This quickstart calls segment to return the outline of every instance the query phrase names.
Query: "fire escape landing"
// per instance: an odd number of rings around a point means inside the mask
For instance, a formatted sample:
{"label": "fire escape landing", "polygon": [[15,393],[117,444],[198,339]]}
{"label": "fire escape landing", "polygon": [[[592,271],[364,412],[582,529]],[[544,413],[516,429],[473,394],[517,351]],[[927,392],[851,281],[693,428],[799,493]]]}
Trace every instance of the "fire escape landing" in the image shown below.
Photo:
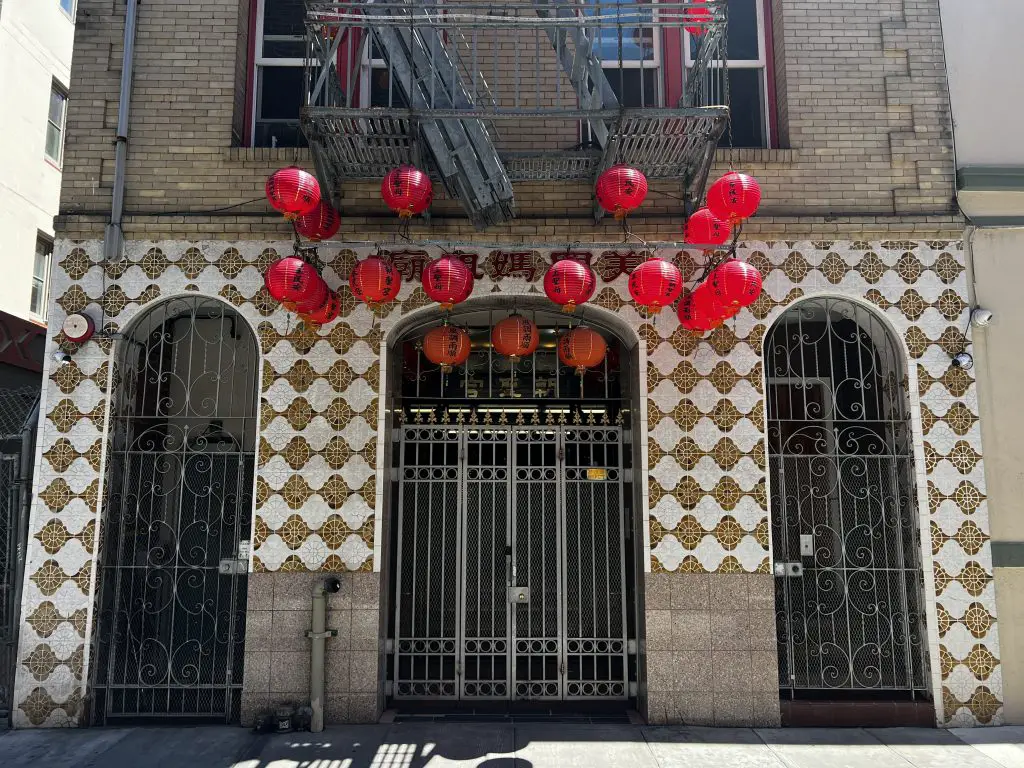
{"label": "fire escape landing", "polygon": [[[678,179],[688,200],[701,197],[714,152],[729,117],[724,61],[725,0],[662,2],[646,0],[511,0],[507,2],[398,0],[334,2],[307,0],[307,49],[306,98],[301,120],[319,173],[335,201],[345,180],[379,179],[399,163],[422,166],[460,202],[477,229],[515,218],[514,181],[592,180],[616,162],[637,166],[651,179]],[[689,64],[682,73],[684,45],[691,45]],[[684,21],[702,34],[684,34]],[[684,75],[671,81],[665,72]]]}

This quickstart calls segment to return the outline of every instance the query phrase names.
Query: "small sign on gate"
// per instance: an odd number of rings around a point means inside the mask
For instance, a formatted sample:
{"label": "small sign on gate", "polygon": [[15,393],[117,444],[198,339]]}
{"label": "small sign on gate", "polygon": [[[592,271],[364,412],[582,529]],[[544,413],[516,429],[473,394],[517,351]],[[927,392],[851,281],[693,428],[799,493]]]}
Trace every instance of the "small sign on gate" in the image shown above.
{"label": "small sign on gate", "polygon": [[594,480],[598,481],[607,479],[607,470],[603,468],[587,468],[587,480]]}

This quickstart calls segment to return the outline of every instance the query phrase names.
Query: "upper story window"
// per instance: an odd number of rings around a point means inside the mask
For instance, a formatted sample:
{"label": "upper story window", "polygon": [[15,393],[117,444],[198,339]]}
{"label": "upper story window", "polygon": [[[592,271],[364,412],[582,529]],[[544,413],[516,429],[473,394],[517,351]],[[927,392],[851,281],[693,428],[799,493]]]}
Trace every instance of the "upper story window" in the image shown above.
{"label": "upper story window", "polygon": [[60,165],[62,161],[67,102],[68,97],[65,89],[55,81],[51,85],[45,152],[47,157],[56,164]]}
{"label": "upper story window", "polygon": [[[765,0],[728,0],[728,21],[727,70],[731,119],[732,147],[770,147],[771,111],[774,107],[769,98],[769,52],[767,46]],[[696,42],[691,38],[685,49],[685,62],[688,72],[693,63]],[[728,146],[730,139],[728,133],[722,137],[721,145]]]}
{"label": "upper story window", "polygon": [[[678,26],[655,27],[652,22],[658,6],[648,0],[585,0],[583,15],[614,12],[622,21],[621,27],[598,30],[595,51],[622,106],[629,108],[675,106],[682,95],[686,73],[692,66],[697,43]],[[303,0],[256,0],[252,132],[254,146],[283,147],[307,145],[298,123],[304,92],[305,12]],[[729,17],[727,74],[730,90],[732,146],[767,147],[771,142],[770,52],[766,41],[766,0],[729,0]],[[342,87],[356,107],[399,105],[402,100],[374,40],[369,45],[354,32],[352,38],[344,41],[339,53]],[[721,77],[721,69],[717,69],[709,77]],[[720,143],[730,145],[728,133]],[[582,140],[588,144],[586,130]]]}
{"label": "upper story window", "polygon": [[[659,74],[662,62],[663,32],[652,25],[655,11],[649,4],[635,0],[628,0],[620,5],[610,5],[607,0],[596,3],[591,0],[590,7],[584,12],[589,15],[599,11],[604,14],[615,12],[623,23],[619,29],[603,28],[599,31],[595,50],[602,63],[611,86],[623,107],[632,108],[661,105],[663,96]],[[636,10],[630,10],[629,5],[634,5]]]}
{"label": "upper story window", "polygon": [[30,300],[30,311],[41,319],[45,319],[48,282],[53,245],[50,239],[40,234],[37,239],[32,278]]}
{"label": "upper story window", "polygon": [[304,91],[304,65],[306,49],[304,24],[305,12],[303,0],[258,0],[254,57],[254,91],[253,142],[256,147],[286,147],[305,146],[306,142],[299,126],[299,117]]}

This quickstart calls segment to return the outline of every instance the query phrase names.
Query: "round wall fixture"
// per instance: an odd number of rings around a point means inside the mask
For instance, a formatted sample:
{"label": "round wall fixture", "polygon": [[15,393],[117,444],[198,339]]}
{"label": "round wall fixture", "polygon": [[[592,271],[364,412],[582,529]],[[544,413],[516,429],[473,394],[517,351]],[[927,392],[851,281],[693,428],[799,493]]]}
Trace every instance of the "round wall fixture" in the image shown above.
{"label": "round wall fixture", "polygon": [[69,341],[76,343],[83,343],[89,340],[95,334],[95,325],[93,320],[89,316],[75,313],[67,316],[62,325],[62,330]]}

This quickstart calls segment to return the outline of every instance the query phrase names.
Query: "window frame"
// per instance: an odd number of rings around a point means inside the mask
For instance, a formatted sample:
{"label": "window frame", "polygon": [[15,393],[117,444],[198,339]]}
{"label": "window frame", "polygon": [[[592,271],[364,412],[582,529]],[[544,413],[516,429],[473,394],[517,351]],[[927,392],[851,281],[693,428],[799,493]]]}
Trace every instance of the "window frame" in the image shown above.
{"label": "window frame", "polygon": [[[261,69],[271,67],[305,67],[307,60],[305,56],[300,58],[292,57],[287,58],[267,57],[263,55],[265,37],[263,33],[265,20],[265,12],[267,0],[257,0],[253,5],[253,20],[250,30],[252,40],[250,46],[252,63],[249,81],[251,97],[247,101],[249,115],[247,123],[248,137],[245,143],[251,147],[255,146],[257,125],[261,106],[261,91],[260,87]],[[291,36],[270,36],[280,40],[292,40]],[[305,35],[301,39],[305,47]]]}
{"label": "window frame", "polygon": [[[33,267],[30,282],[29,311],[32,316],[45,322],[47,315],[48,292],[53,259],[54,243],[53,237],[41,231],[37,231],[36,246],[33,261]],[[40,256],[46,258],[42,277],[38,278],[36,274],[37,261]],[[32,293],[38,283],[40,301],[38,309],[33,305]],[[41,245],[45,245],[43,249],[39,249]]]}
{"label": "window frame", "polygon": [[[48,99],[46,121],[47,128],[44,143],[44,158],[58,168],[62,168],[66,134],[69,93],[67,88],[55,78],[51,80],[50,98]],[[52,98],[55,93],[63,97],[60,126],[55,125],[51,119],[50,110],[52,103]],[[50,156],[49,149],[51,128],[57,131],[59,140],[57,157]]]}
{"label": "window frame", "polygon": [[[771,15],[769,4],[771,0],[754,0],[756,15],[759,55],[759,59],[729,59],[726,51],[725,65],[727,69],[761,69],[760,83],[764,99],[762,114],[762,126],[765,138],[764,148],[776,147],[777,133],[777,126],[774,79],[774,64],[772,52]],[[684,80],[688,77],[694,63],[691,54],[692,35],[683,29],[682,51],[683,57],[682,67]],[[722,66],[721,61],[711,61],[710,66],[716,69]]]}
{"label": "window frame", "polygon": [[[76,17],[77,3],[78,0],[57,0],[61,11],[70,19],[74,21]],[[65,2],[67,2],[69,6],[68,8],[63,7]]]}

